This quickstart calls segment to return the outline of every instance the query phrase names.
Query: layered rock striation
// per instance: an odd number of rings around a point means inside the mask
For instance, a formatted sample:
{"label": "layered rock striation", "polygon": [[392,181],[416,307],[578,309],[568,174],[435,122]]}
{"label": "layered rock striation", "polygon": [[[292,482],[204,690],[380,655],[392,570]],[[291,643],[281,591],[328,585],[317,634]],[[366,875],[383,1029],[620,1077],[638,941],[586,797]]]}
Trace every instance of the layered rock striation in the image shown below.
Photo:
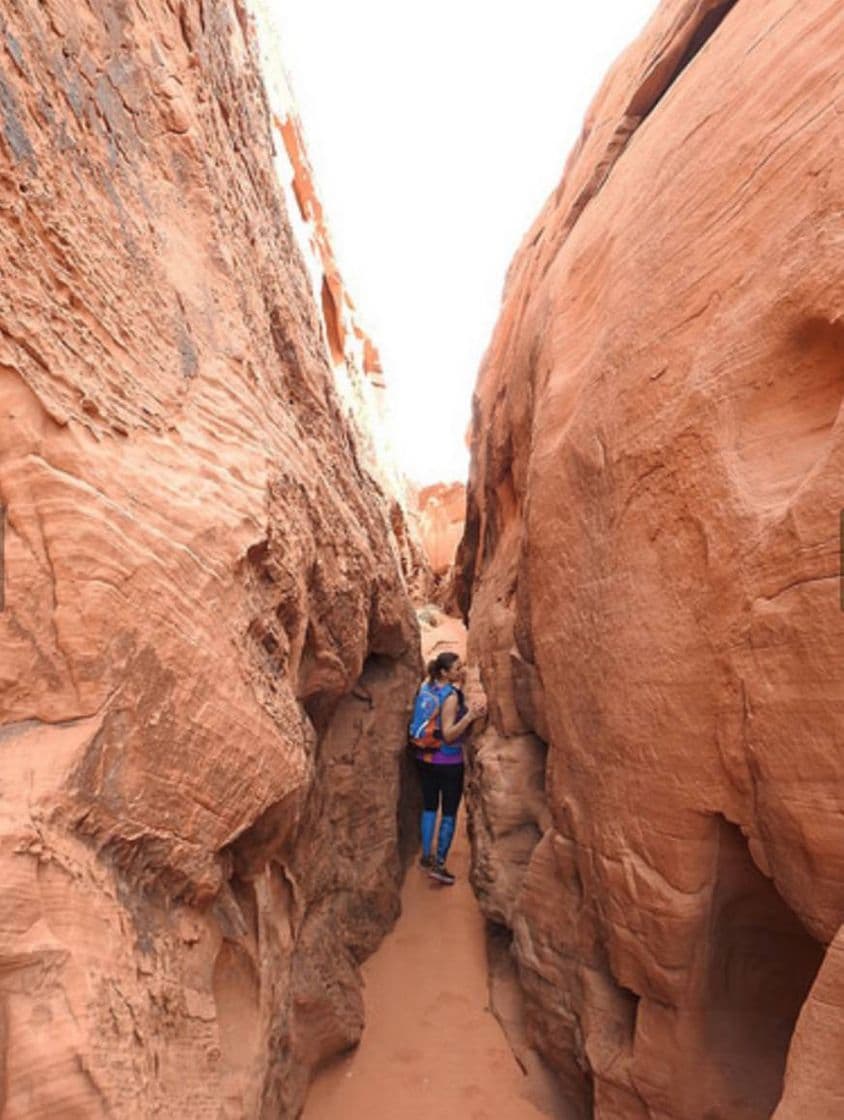
{"label": "layered rock striation", "polygon": [[532,1040],[555,1066],[576,1115],[629,1120],[803,1120],[837,1111],[842,1097],[844,862],[844,617],[839,604],[839,528],[844,476],[844,273],[841,266],[844,13],[834,0],[731,2],[664,0],[642,35],[612,69],[594,103],[561,182],[527,236],[509,271],[501,317],[478,379],[465,537],[458,556],[458,584],[490,704],[491,722],[477,748],[471,794],[476,886],[488,916],[511,930]]}
{"label": "layered rock striation", "polygon": [[312,1067],[360,1035],[359,969],[396,915],[401,867],[397,810],[406,708],[419,670],[418,638],[388,495],[371,476],[361,438],[336,392],[326,338],[274,171],[270,120],[250,25],[240,0],[69,4],[48,0],[36,5],[8,5],[3,16],[0,77],[0,496],[6,515],[0,711],[0,1111],[11,1116],[227,1117],[296,1115]]}

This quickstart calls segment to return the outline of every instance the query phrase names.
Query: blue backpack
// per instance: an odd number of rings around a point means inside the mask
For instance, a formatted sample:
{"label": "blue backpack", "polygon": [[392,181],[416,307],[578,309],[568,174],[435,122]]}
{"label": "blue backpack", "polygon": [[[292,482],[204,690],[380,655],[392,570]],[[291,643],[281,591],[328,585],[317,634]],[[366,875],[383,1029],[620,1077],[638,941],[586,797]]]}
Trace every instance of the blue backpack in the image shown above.
{"label": "blue backpack", "polygon": [[408,733],[410,746],[425,751],[437,750],[443,743],[441,720],[442,697],[439,690],[426,680],[420,687],[415,698],[413,711],[409,725]]}

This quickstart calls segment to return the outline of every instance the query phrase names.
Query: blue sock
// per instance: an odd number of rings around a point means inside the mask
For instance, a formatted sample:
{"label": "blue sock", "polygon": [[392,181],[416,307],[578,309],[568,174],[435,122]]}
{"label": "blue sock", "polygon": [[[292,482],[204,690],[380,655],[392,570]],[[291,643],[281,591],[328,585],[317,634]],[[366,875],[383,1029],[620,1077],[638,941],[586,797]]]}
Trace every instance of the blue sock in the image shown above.
{"label": "blue sock", "polygon": [[437,862],[444,863],[450,847],[454,832],[455,826],[455,816],[443,816],[441,819],[438,837],[437,850]]}
{"label": "blue sock", "polygon": [[430,856],[431,852],[436,821],[437,811],[433,811],[423,810],[421,817],[421,828],[422,852],[425,857]]}

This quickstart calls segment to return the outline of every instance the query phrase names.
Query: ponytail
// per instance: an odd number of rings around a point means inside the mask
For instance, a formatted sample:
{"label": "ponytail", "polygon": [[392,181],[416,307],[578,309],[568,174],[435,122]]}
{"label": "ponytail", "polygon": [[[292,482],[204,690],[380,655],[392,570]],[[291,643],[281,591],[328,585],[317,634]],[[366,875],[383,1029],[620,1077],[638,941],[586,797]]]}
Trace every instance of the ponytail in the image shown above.
{"label": "ponytail", "polygon": [[452,651],[444,651],[439,654],[427,664],[427,672],[428,678],[431,683],[436,683],[442,673],[450,669],[455,662],[459,659],[459,655]]}

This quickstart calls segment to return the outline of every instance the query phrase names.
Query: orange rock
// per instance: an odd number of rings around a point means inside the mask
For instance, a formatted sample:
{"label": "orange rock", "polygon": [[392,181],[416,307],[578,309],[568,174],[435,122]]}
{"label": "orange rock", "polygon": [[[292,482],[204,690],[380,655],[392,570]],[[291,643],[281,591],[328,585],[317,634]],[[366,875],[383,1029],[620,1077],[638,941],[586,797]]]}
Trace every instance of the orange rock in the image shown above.
{"label": "orange rock", "polygon": [[392,524],[408,590],[418,603],[429,597],[432,578],[418,535],[409,484],[395,458],[386,393],[387,385],[378,349],[360,324],[354,302],[346,288],[335,255],[328,224],[306,148],[301,124],[276,43],[279,33],[270,7],[259,2],[254,9],[261,33],[276,150],[276,168],[291,205],[293,237],[301,254],[314,299],[320,310],[323,342],[333,370],[342,405],[357,432],[354,449],[357,458],[390,498]]}
{"label": "orange rock", "polygon": [[834,1056],[844,1054],[844,926],[830,945],[824,962],[800,1014],[789,1054],[785,1088],[782,1100],[774,1115],[774,1120],[798,1120],[812,1116],[834,1116],[840,1108],[841,1092],[841,1063]]}
{"label": "orange rock", "polygon": [[457,546],[463,534],[465,511],[465,487],[463,483],[436,483],[419,490],[417,502],[419,513],[419,526],[422,543],[435,576],[443,576],[448,572],[453,562]]}
{"label": "orange rock", "polygon": [[833,105],[844,96],[844,10],[830,0],[736,4],[667,1],[607,77],[567,170],[511,265],[502,313],[478,380],[466,528],[458,559],[458,588],[471,617],[469,653],[479,658],[496,734],[515,745],[531,731],[548,743],[546,794],[552,824],[529,858],[497,841],[497,819],[520,820],[524,776],[482,766],[471,792],[489,912],[510,922],[532,1031],[584,1117],[746,1120],[777,1116],[826,1116],[844,1091],[839,1039],[822,1008],[841,1005],[837,934],[844,918],[844,762],[844,616],[839,607],[839,513],[844,504],[842,276],[838,244],[844,185],[839,151],[844,135]]}
{"label": "orange rock", "polygon": [[143,6],[131,1],[118,6],[24,5],[6,14],[4,33],[13,64],[4,69],[0,244],[4,280],[0,314],[0,492],[5,509],[5,608],[0,615],[0,945],[3,1105],[9,1116],[295,1116],[312,1066],[357,1040],[361,1027],[359,966],[397,915],[400,865],[396,815],[408,704],[420,675],[418,636],[388,502],[361,452],[365,436],[347,419],[320,335],[320,320],[273,171],[271,138],[250,27],[239,2]]}

